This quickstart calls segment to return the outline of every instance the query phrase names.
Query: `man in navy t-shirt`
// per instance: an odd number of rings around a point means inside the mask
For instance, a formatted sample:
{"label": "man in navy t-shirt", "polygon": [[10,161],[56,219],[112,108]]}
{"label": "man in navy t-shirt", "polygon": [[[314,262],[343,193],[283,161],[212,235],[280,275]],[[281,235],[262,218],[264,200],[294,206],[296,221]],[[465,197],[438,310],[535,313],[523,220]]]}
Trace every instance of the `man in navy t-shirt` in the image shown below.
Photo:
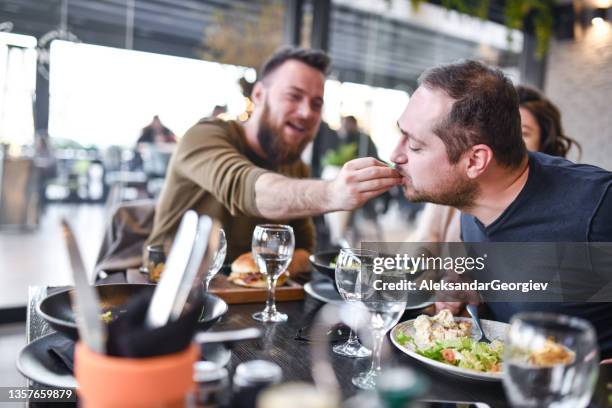
{"label": "man in navy t-shirt", "polygon": [[[527,153],[522,137],[518,98],[513,85],[501,72],[474,61],[463,62],[435,67],[425,72],[419,80],[419,85],[397,123],[402,136],[391,157],[402,177],[406,196],[413,202],[430,202],[452,206],[462,211],[461,228],[464,242],[612,242],[612,173],[593,166],[575,164],[563,159],[539,153]],[[517,311],[541,310],[574,315],[590,320],[597,329],[602,356],[612,356],[612,303],[490,303],[489,307],[495,319],[506,321]],[[610,281],[606,276],[597,276],[603,285]]]}

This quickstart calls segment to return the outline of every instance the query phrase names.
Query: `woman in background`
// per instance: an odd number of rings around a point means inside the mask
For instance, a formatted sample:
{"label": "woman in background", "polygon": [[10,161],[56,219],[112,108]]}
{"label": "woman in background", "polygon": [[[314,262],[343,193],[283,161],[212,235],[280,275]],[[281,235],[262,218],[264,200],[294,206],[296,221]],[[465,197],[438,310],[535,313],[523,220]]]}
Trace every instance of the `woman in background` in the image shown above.
{"label": "woman in background", "polygon": [[532,88],[517,85],[516,89],[519,97],[519,109],[521,118],[523,139],[528,150],[533,151],[537,151],[554,156],[566,157],[568,152],[573,145],[578,149],[578,161],[582,150],[580,144],[564,134],[561,122],[561,115],[558,108],[538,91]]}

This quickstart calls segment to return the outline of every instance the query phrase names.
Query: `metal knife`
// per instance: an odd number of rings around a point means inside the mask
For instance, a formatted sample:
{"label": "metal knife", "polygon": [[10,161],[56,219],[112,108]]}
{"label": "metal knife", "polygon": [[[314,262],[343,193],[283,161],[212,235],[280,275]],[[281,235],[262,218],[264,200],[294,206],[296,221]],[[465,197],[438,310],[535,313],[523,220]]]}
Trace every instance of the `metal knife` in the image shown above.
{"label": "metal knife", "polygon": [[79,248],[72,230],[66,219],[62,219],[61,223],[70,261],[74,283],[75,304],[74,308],[79,335],[81,340],[92,350],[98,353],[105,354],[106,350],[107,331],[105,326],[100,317],[101,312],[99,298],[95,288],[89,284],[88,277]]}
{"label": "metal knife", "polygon": [[210,217],[204,216],[200,217],[191,209],[183,217],[170,252],[167,263],[153,296],[146,317],[147,326],[154,328],[164,326],[170,321],[176,320],[181,314],[200,268],[205,254],[216,249],[212,244],[210,237],[218,236],[218,223],[212,221]]}
{"label": "metal knife", "polygon": [[192,294],[201,288],[201,282],[203,282],[203,274],[207,271],[219,244],[219,235],[220,223],[205,215],[199,216],[197,232],[188,263],[183,275],[178,292],[173,305],[171,316],[172,321],[178,319],[181,315]]}

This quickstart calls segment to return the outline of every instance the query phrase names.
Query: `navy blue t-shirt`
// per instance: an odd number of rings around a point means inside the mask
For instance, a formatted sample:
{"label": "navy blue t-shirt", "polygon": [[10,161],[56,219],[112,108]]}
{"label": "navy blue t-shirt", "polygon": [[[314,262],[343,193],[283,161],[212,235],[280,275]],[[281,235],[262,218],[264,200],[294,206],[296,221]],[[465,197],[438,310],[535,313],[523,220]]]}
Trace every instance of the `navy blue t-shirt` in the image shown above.
{"label": "navy blue t-shirt", "polygon": [[[461,237],[464,242],[612,242],[612,173],[594,166],[573,163],[565,159],[544,154],[529,152],[529,170],[527,182],[517,197],[496,220],[486,227],[476,218],[465,213],[461,217]],[[539,310],[572,315],[584,318],[592,322],[597,331],[602,357],[612,357],[612,303],[520,303],[489,303],[488,306],[496,320],[507,321],[517,312]]]}

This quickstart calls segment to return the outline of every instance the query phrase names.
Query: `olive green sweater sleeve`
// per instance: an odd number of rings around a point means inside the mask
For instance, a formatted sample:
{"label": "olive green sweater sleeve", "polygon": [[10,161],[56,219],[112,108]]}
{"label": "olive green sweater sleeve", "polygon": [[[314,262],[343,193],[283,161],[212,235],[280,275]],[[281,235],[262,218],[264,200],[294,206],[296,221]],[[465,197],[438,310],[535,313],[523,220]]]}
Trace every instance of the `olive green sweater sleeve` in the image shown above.
{"label": "olive green sweater sleeve", "polygon": [[[315,227],[311,217],[307,217],[305,218],[296,219],[289,223],[294,230],[296,248],[300,248],[308,250],[310,252],[314,252],[315,249],[316,239]],[[298,178],[306,178],[310,177],[310,171],[308,166],[301,162],[300,163],[299,173]]]}
{"label": "olive green sweater sleeve", "polygon": [[174,159],[179,174],[195,183],[214,196],[216,200],[223,204],[233,216],[242,215],[257,217],[261,216],[257,208],[255,198],[255,183],[258,177],[268,171],[253,164],[240,150],[240,138],[231,127],[212,123],[199,123],[188,130],[177,147]]}

